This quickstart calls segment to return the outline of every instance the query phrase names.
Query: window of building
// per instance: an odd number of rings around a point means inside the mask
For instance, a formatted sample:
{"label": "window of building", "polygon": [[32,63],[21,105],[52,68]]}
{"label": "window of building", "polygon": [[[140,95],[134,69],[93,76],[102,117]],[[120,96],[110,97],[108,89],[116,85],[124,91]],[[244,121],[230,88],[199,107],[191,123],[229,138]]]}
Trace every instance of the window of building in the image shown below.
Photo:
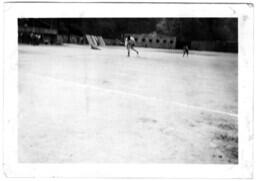
{"label": "window of building", "polygon": [[152,43],[152,39],[149,39],[149,42]]}
{"label": "window of building", "polygon": [[170,44],[173,44],[173,40],[170,40]]}
{"label": "window of building", "polygon": [[136,37],[135,39],[136,43],[138,40]]}
{"label": "window of building", "polygon": [[156,43],[159,43],[159,39],[158,40],[157,38]]}
{"label": "window of building", "polygon": [[145,38],[144,39],[143,37],[142,42],[145,42]]}
{"label": "window of building", "polygon": [[163,43],[166,43],[168,41],[164,40],[163,39]]}

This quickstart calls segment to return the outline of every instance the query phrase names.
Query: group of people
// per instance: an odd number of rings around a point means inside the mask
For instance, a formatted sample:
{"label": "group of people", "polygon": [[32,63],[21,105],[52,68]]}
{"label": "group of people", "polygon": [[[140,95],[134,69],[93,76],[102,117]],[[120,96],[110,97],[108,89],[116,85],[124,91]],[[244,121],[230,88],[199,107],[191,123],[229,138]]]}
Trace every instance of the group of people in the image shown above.
{"label": "group of people", "polygon": [[[129,35],[129,37],[128,35],[125,39],[125,46],[127,49],[128,55],[126,56],[130,57],[130,54],[131,50],[137,53],[137,55],[139,55],[139,51],[134,48],[135,46],[135,42],[136,44],[134,37],[133,37]],[[189,53],[189,50],[188,45],[185,45],[183,48],[183,58],[186,54],[188,57]]]}
{"label": "group of people", "polygon": [[19,33],[18,35],[18,39],[20,43],[25,43],[35,45],[39,45],[41,41],[42,43],[43,39],[42,41],[42,35],[37,33],[32,32],[28,33],[27,32],[23,33]]}

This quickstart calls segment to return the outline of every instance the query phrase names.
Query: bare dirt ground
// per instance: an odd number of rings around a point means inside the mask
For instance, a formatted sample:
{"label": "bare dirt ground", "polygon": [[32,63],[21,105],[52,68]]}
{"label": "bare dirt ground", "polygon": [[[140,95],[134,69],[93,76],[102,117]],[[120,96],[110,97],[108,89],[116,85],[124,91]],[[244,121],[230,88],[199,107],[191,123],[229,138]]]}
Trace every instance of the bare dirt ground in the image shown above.
{"label": "bare dirt ground", "polygon": [[70,45],[58,46],[37,46],[19,45],[19,124],[18,135],[19,161],[33,163],[105,162],[118,163],[238,163],[238,131],[237,118],[238,106],[237,102],[238,88],[237,76],[238,72],[238,54],[203,52],[191,52],[191,56],[183,58],[181,53],[168,50],[139,48],[140,56],[133,54],[131,58],[126,57],[126,50],[122,47],[106,47],[101,50],[92,50],[87,46]]}

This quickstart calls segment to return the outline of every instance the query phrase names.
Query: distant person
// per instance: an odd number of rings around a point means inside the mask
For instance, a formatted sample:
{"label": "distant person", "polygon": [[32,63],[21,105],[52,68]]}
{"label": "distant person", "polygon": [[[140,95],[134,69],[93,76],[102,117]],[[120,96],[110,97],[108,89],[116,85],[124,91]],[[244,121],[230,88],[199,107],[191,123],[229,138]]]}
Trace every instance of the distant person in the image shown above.
{"label": "distant person", "polygon": [[33,32],[31,32],[29,36],[30,38],[30,44],[34,45],[35,40],[35,36]]}
{"label": "distant person", "polygon": [[187,45],[185,45],[183,49],[183,58],[186,54],[188,57],[189,53],[189,49]]}
{"label": "distant person", "polygon": [[40,43],[41,35],[39,34],[35,34],[35,45],[39,45]]}
{"label": "distant person", "polygon": [[134,48],[135,44],[135,39],[131,36],[127,36],[127,38],[125,40],[125,45],[128,51],[128,57],[130,57],[130,50],[132,50],[136,52],[138,56],[139,53],[138,50],[137,50]]}

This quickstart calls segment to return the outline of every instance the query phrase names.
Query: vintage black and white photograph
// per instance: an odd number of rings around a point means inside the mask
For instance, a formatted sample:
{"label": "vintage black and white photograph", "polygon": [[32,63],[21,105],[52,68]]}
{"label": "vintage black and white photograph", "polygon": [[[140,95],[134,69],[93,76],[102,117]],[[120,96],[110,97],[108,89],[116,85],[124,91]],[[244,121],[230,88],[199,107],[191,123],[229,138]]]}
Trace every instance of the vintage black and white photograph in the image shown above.
{"label": "vintage black and white photograph", "polygon": [[254,42],[253,15],[254,3],[224,3],[120,2],[45,2],[6,2],[4,6],[3,93],[3,174],[9,178],[57,178],[70,179],[79,178],[102,179],[234,179],[253,177],[253,112],[255,108],[253,103],[254,69],[253,56]]}
{"label": "vintage black and white photograph", "polygon": [[218,18],[195,17],[185,18],[171,17],[143,18],[138,17],[128,18],[121,17],[95,18],[66,18],[18,18],[18,106],[18,162],[23,163],[166,163],[173,164],[177,163],[190,164],[238,164],[238,18]]}

